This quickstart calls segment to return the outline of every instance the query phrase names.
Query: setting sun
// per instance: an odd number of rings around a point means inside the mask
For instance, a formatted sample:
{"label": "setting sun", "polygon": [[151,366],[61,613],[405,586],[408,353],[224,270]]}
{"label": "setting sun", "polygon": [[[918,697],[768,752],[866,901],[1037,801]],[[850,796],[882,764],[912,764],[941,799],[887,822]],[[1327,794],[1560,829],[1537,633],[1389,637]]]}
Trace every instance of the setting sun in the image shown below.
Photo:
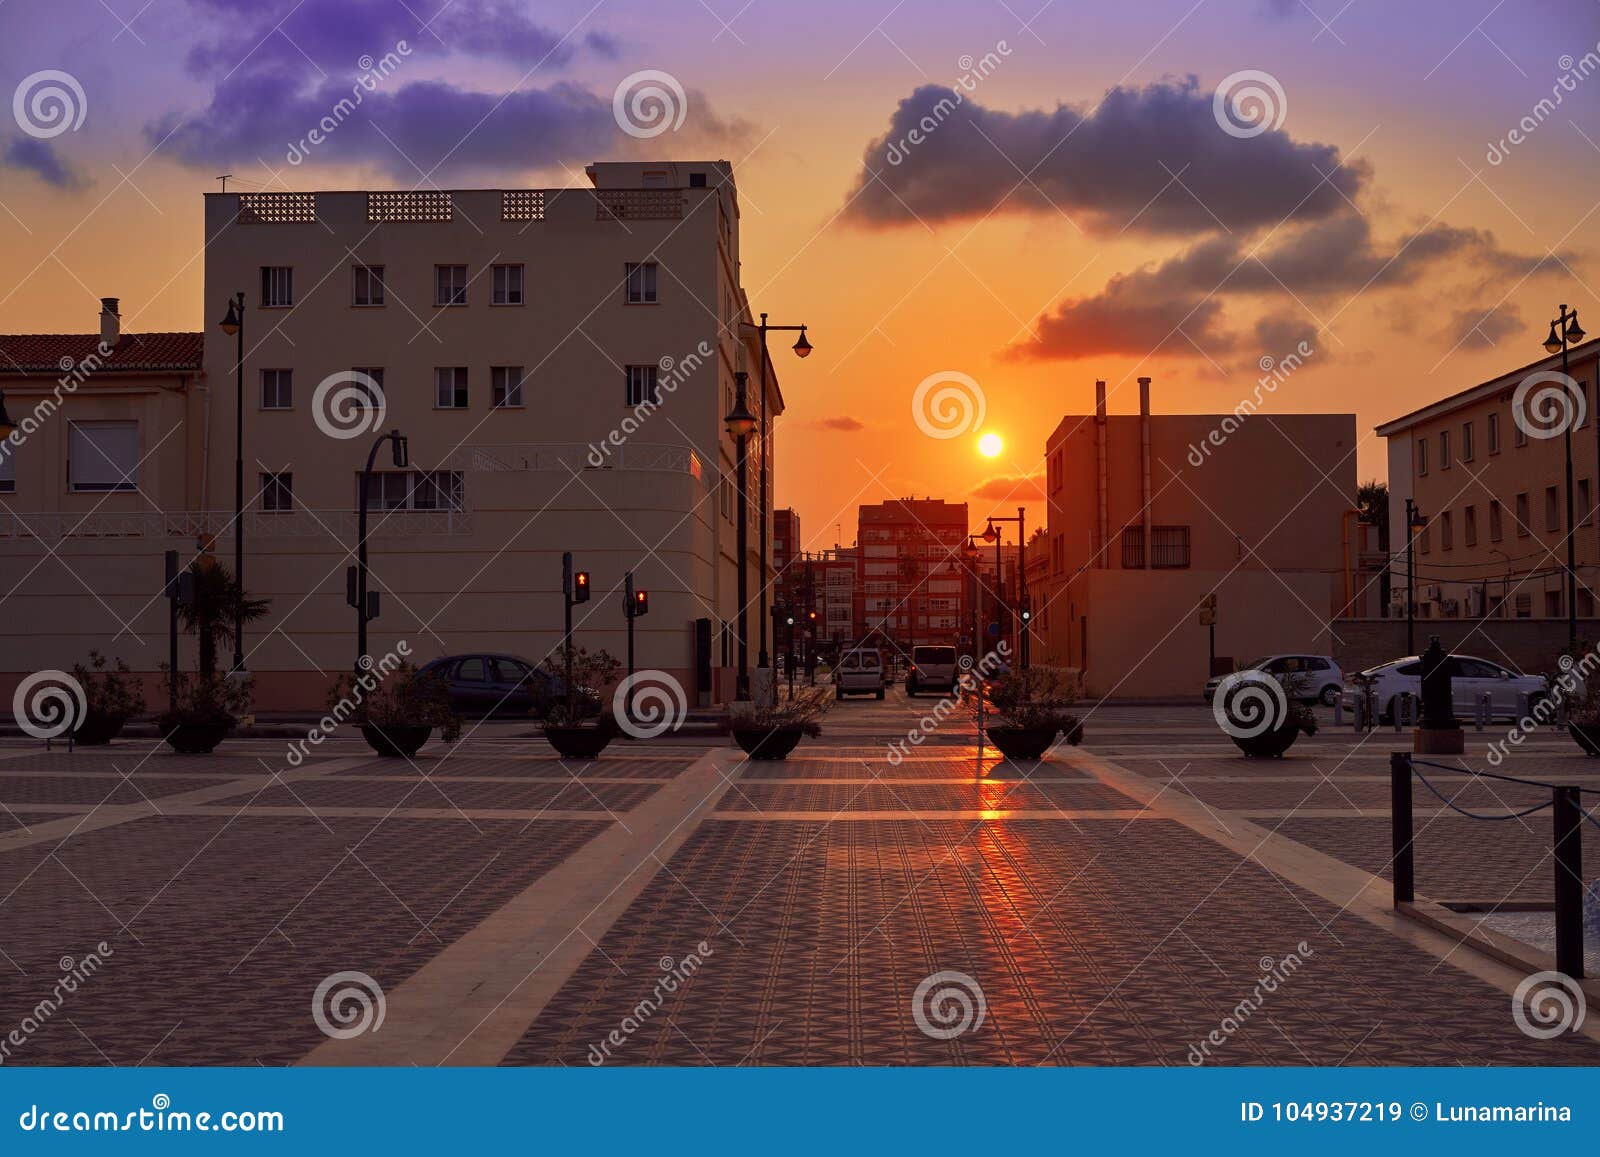
{"label": "setting sun", "polygon": [[979,452],[985,457],[993,458],[999,455],[1003,447],[1003,441],[999,435],[989,431],[981,436],[978,443]]}

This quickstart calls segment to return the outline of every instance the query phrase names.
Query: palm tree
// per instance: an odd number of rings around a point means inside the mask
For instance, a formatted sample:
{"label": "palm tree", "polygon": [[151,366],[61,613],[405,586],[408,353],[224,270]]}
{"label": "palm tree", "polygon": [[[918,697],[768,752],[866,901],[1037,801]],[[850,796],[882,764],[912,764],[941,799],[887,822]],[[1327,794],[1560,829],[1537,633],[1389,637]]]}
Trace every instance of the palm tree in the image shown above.
{"label": "palm tree", "polygon": [[215,675],[219,645],[233,646],[234,641],[233,626],[237,608],[245,624],[264,618],[270,606],[270,599],[252,598],[241,591],[231,572],[217,560],[207,557],[193,561],[189,568],[194,582],[193,602],[179,605],[179,615],[185,632],[197,636],[199,641],[199,673],[204,676]]}

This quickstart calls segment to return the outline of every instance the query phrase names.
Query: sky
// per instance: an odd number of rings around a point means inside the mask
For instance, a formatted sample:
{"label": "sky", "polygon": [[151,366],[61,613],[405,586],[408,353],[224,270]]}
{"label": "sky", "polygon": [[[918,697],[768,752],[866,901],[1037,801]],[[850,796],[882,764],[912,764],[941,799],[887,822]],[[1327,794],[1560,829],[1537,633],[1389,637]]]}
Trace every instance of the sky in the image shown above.
{"label": "sky", "polygon": [[[910,496],[969,501],[973,523],[1024,504],[1040,526],[1043,439],[1064,417],[1092,410],[1095,379],[1107,380],[1112,413],[1136,411],[1138,376],[1150,376],[1156,413],[1229,412],[1288,357],[1300,363],[1270,391],[1262,413],[1355,412],[1361,478],[1385,474],[1377,423],[1534,359],[1559,303],[1597,312],[1592,260],[1600,240],[1600,10],[1595,0],[1147,0],[1139,5],[1038,0],[552,0],[0,0],[0,94],[14,93],[10,118],[0,114],[0,237],[10,274],[0,288],[0,332],[92,331],[99,296],[122,297],[125,330],[201,329],[201,196],[224,171],[251,187],[285,189],[580,185],[586,162],[644,156],[732,160],[740,193],[743,273],[753,309],[807,327],[814,355],[777,361],[788,409],[779,426],[775,499],[798,510],[807,548],[854,540],[857,504]],[[612,99],[627,78],[649,69],[672,77],[681,123],[646,138],[623,130]],[[370,86],[359,109],[321,143],[306,145],[308,130],[366,75]],[[995,457],[978,451],[982,434],[999,436]]]}

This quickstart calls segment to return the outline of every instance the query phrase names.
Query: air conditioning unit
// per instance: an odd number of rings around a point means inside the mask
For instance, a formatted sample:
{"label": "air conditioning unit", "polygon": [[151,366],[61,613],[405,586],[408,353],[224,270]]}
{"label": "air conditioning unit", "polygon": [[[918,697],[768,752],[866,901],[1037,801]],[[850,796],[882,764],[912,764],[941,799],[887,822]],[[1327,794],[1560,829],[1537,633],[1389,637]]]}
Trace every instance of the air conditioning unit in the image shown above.
{"label": "air conditioning unit", "polygon": [[1466,604],[1467,614],[1472,617],[1480,617],[1484,612],[1484,595],[1481,587],[1470,587],[1467,591]]}
{"label": "air conditioning unit", "polygon": [[1422,587],[1420,594],[1421,599],[1429,601],[1437,601],[1441,598],[1439,585],[1435,584],[1429,584]]}
{"label": "air conditioning unit", "polygon": [[1460,600],[1451,598],[1442,601],[1442,609],[1441,614],[1445,617],[1459,617],[1460,613]]}

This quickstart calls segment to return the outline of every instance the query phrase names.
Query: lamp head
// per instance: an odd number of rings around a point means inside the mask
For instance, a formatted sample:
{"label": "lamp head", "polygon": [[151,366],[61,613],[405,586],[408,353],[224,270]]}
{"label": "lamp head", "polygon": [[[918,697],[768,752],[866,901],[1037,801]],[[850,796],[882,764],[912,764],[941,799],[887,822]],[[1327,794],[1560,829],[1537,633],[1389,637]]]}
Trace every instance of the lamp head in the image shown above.
{"label": "lamp head", "polygon": [[408,439],[397,430],[392,430],[389,436],[392,440],[393,450],[393,462],[396,468],[405,468],[409,466]]}
{"label": "lamp head", "polygon": [[1562,338],[1558,332],[1557,322],[1551,321],[1548,336],[1543,346],[1549,353],[1557,353],[1561,351],[1563,343]]}
{"label": "lamp head", "polygon": [[238,299],[230,297],[228,301],[228,307],[226,315],[220,323],[220,327],[225,334],[233,336],[238,334],[242,326],[242,320]]}
{"label": "lamp head", "polygon": [[795,354],[802,359],[808,357],[813,348],[806,335],[806,328],[802,325],[798,339],[793,347]]}

